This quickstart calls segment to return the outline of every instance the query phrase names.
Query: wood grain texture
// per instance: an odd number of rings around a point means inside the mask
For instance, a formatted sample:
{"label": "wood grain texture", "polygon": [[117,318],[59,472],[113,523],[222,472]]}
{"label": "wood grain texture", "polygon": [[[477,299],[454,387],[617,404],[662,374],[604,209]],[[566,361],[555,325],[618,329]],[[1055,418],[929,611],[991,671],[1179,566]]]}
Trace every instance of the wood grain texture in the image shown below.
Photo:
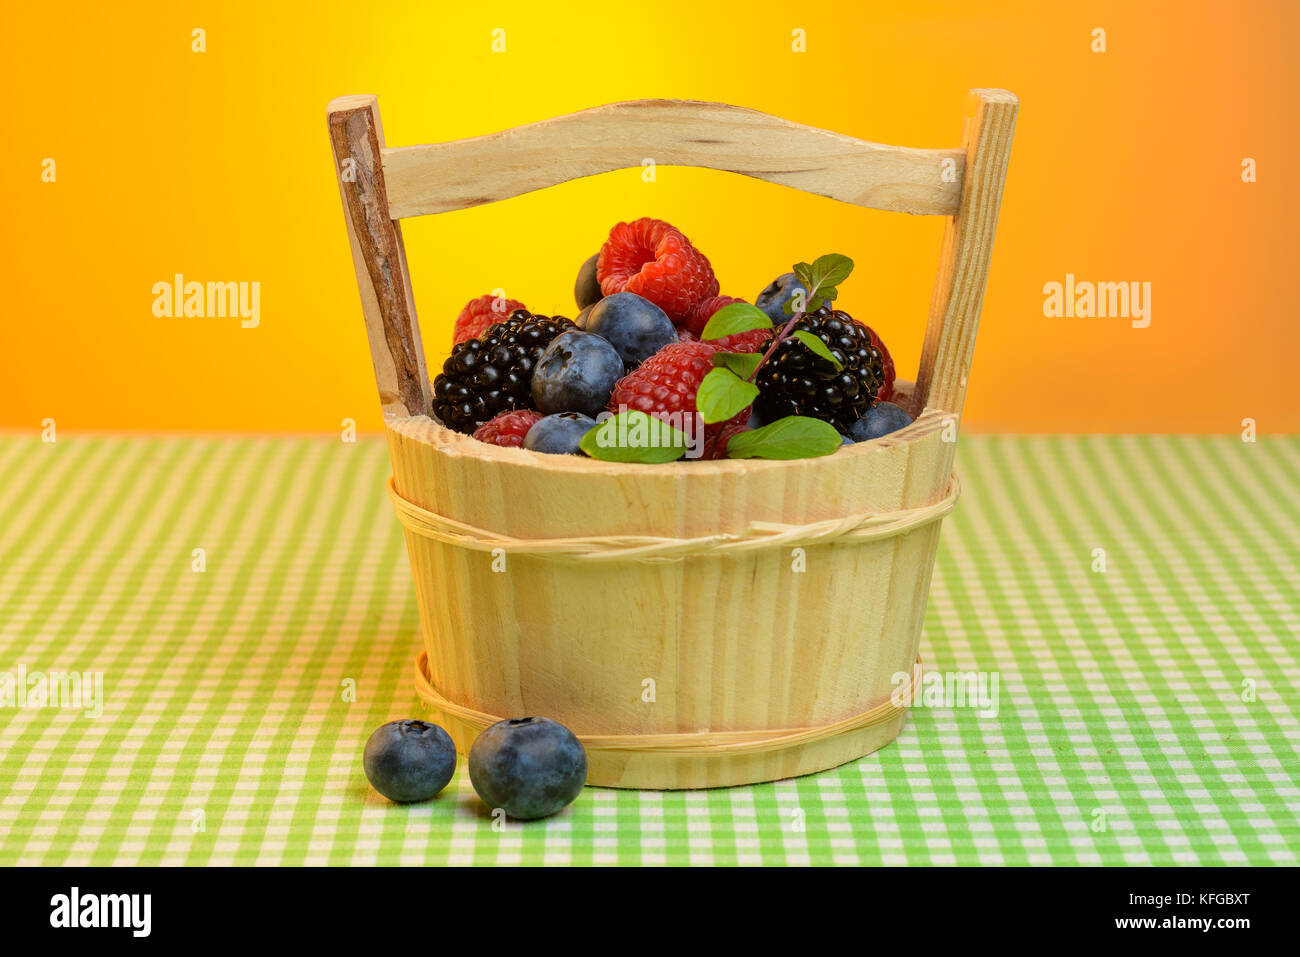
{"label": "wood grain texture", "polygon": [[[671,563],[574,564],[515,555],[495,567],[493,555],[406,534],[432,682],[442,695],[463,706],[498,715],[545,714],[583,734],[663,734],[702,731],[741,731],[825,725],[860,712],[891,694],[895,674],[909,674],[917,653],[939,523],[935,522],[886,539],[807,546],[800,558],[785,546],[738,555],[710,554]],[[424,418],[390,418],[388,432],[397,493],[432,512],[516,538],[623,534],[687,536],[739,531],[753,522],[811,522],[868,509],[883,511],[937,502],[948,488],[941,412],[927,412],[904,431],[815,460],[684,462],[653,466],[620,464],[488,446]],[[592,753],[589,781],[606,786],[658,788],[712,787],[781,778],[836,766],[892,741],[903,721],[760,754],[706,755]],[[474,729],[452,715],[438,715],[463,750],[471,745]],[[654,702],[643,701],[646,678],[654,680]]]}
{"label": "wood grain texture", "polygon": [[966,171],[960,208],[946,228],[917,383],[918,402],[924,406],[945,409],[960,416],[966,391],[1019,103],[1015,96],[1003,90],[973,90],[971,96],[974,112],[968,121],[965,137]]}
{"label": "wood grain texture", "polygon": [[659,165],[697,166],[737,173],[865,207],[919,214],[953,215],[960,205],[964,150],[916,149],[882,145],[795,123],[753,110],[717,103],[669,100],[640,100],[611,104],[475,138],[383,150],[390,214],[395,218],[450,211],[490,203],[571,180],[620,169],[640,167],[647,157]]}
{"label": "wood grain texture", "polygon": [[346,96],[331,101],[327,110],[329,132],[374,369],[382,406],[388,409],[399,407],[410,415],[426,414],[431,408],[429,383],[400,226],[388,213],[389,203],[380,156],[384,142],[375,96]]}

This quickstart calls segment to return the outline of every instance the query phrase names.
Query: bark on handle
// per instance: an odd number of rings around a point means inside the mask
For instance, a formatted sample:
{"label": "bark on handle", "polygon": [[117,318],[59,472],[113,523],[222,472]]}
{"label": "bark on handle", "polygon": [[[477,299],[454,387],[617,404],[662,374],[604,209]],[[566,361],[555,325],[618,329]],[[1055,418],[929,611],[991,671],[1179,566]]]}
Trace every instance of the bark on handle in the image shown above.
{"label": "bark on handle", "polygon": [[408,415],[428,414],[431,408],[429,383],[400,226],[391,216],[382,163],[383,135],[375,96],[345,96],[331,101],[328,108],[329,132],[376,379],[382,405],[393,412],[397,406]]}

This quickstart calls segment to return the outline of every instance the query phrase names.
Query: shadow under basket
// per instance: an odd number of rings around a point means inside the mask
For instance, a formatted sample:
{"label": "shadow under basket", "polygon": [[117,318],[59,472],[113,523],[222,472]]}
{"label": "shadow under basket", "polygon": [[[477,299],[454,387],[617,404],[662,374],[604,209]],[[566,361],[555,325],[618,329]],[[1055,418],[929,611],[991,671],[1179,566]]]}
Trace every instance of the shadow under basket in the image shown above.
{"label": "shadow under basket", "polygon": [[[504,718],[537,715],[559,720],[577,734],[589,753],[589,785],[665,789],[725,786],[787,778],[836,766],[875,751],[897,737],[921,673],[917,654],[942,517],[956,504],[955,442],[1015,115],[1015,97],[982,89],[960,150],[917,150],[880,146],[729,106],[668,100],[616,104],[468,141],[385,149],[374,97],[345,97],[331,103],[329,119],[340,183],[393,465],[389,493],[405,531],[425,647],[414,665],[416,690],[464,753],[482,729]],[[400,231],[400,217],[474,206],[586,175],[636,165],[649,154],[659,162],[731,170],[869,207],[948,216],[949,222],[917,383],[898,382],[896,398],[916,419],[900,432],[814,459],[625,464],[499,448],[450,430],[429,416],[429,388]]]}

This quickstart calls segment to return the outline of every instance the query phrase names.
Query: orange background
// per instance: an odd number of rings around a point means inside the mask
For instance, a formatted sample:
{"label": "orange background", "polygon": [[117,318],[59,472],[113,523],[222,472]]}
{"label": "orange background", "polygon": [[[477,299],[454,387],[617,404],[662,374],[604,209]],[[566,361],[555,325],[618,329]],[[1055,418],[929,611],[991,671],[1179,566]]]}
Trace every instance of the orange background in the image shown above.
{"label": "orange background", "polygon": [[[1,154],[6,300],[0,366],[0,426],[33,430],[53,416],[61,429],[335,431],[346,416],[373,430],[380,420],[325,128],[324,105],[339,93],[378,93],[389,145],[468,137],[618,99],[657,96],[727,101],[879,142],[932,147],[959,145],[967,88],[1000,85],[1020,95],[1022,106],[967,408],[966,427],[983,430],[1235,432],[1251,416],[1262,432],[1300,431],[1295,369],[1300,333],[1285,294],[1296,265],[1300,3],[1203,3],[815,3],[495,4],[317,2],[298,9],[241,0],[221,3],[27,5],[8,9],[0,49],[8,134]],[[748,298],[794,262],[834,250],[857,260],[840,305],[881,332],[908,378],[918,363],[942,221],[868,211],[715,171],[660,168],[653,184],[634,170],[583,180],[493,206],[406,222],[404,229],[431,370],[449,350],[451,322],[464,300],[499,286],[537,311],[572,313],[573,274],[615,221],[650,214],[676,223],[711,257],[726,293]],[[1044,319],[1042,285],[1070,272],[1083,280],[1152,282],[1152,326],[1134,330],[1125,319]],[[261,282],[261,326],[242,330],[237,319],[155,319],[151,286],[180,272],[191,280]],[[1241,160],[1258,160],[1258,183],[1241,182]],[[1090,52],[1094,27],[1107,30],[1107,53]],[[191,52],[192,28],[206,29],[207,53]],[[807,53],[791,52],[792,29],[807,31]],[[41,182],[43,158],[57,160],[57,182]],[[491,52],[494,27],[506,29],[506,53]]]}

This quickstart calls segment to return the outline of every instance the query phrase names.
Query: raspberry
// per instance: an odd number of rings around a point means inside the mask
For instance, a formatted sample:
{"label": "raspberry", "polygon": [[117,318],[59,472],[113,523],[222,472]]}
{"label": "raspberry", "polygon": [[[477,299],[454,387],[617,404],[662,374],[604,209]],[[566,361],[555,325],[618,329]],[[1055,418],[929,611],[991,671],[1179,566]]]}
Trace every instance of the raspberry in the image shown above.
{"label": "raspberry", "polygon": [[868,326],[872,344],[879,352],[882,360],[883,380],[877,395],[876,402],[882,402],[889,400],[892,396],[892,391],[896,376],[895,366],[890,353],[877,333]]}
{"label": "raspberry", "polygon": [[718,295],[703,300],[697,303],[683,322],[680,327],[691,332],[695,339],[699,339],[709,319],[718,311],[725,306],[737,303],[742,303],[746,300],[723,295]]}
{"label": "raspberry", "polygon": [[719,285],[708,259],[692,245],[685,235],[668,223],[646,217],[630,223],[619,223],[611,231],[599,254],[597,272],[602,292],[607,296],[624,291],[642,296],[662,308],[678,326],[686,319],[696,304],[718,294]]}
{"label": "raspberry", "polygon": [[734,334],[717,340],[709,340],[723,351],[738,353],[761,353],[766,351],[773,337],[773,332],[769,329],[758,329]]}
{"label": "raspberry", "polygon": [[468,302],[461,311],[455,322],[453,341],[453,345],[458,344],[468,339],[478,337],[491,325],[505,320],[516,310],[526,308],[523,303],[510,299],[499,299],[489,293]]}
{"label": "raspberry", "polygon": [[747,422],[731,420],[723,424],[720,430],[707,441],[705,451],[702,458],[710,460],[723,459],[727,458],[726,451],[729,440],[736,435],[743,432],[752,431]]}
{"label": "raspberry", "polygon": [[713,344],[687,341],[667,345],[642,363],[635,371],[624,377],[615,385],[608,407],[610,411],[617,413],[622,408],[641,411],[663,418],[673,414],[694,413],[696,393],[705,375],[713,368],[712,357],[718,350]]}
{"label": "raspberry", "polygon": [[[752,353],[765,351],[773,335],[773,330],[769,328],[748,331],[709,341],[722,351],[742,353]],[[688,334],[693,338],[699,338],[708,322],[717,311],[728,305],[745,302],[745,300],[727,296],[716,296],[697,304],[683,326],[680,334]]]}
{"label": "raspberry", "polygon": [[477,428],[472,436],[480,441],[499,446],[519,448],[523,446],[524,440],[531,427],[543,417],[542,413],[528,409],[519,409],[502,413]]}
{"label": "raspberry", "polygon": [[[713,367],[712,358],[718,350],[714,344],[695,341],[681,341],[667,345],[645,361],[633,372],[622,378],[614,388],[608,408],[616,413],[625,409],[645,412],[689,433],[694,430],[693,417],[696,411],[696,395],[701,382]],[[717,423],[704,428],[707,441],[728,423]],[[743,423],[748,421],[750,412],[748,406],[730,421]]]}

